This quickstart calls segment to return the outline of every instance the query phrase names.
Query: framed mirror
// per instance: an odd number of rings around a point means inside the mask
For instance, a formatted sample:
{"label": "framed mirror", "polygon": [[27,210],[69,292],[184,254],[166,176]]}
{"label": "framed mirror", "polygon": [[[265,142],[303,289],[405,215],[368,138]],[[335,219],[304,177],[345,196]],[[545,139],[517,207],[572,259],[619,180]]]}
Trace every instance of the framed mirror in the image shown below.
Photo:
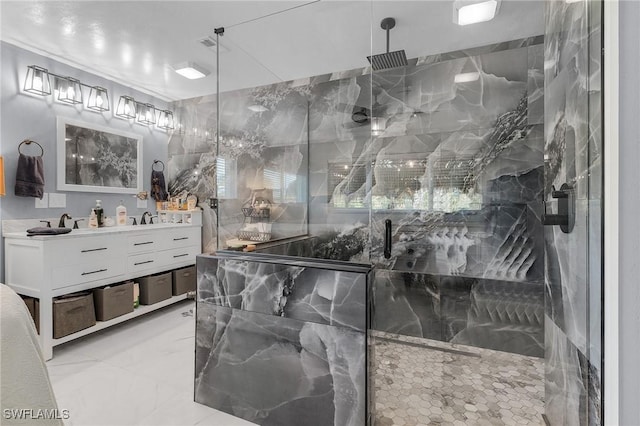
{"label": "framed mirror", "polygon": [[63,191],[73,191],[135,194],[141,191],[143,187],[142,154],[142,136],[63,117],[57,117],[57,189]]}

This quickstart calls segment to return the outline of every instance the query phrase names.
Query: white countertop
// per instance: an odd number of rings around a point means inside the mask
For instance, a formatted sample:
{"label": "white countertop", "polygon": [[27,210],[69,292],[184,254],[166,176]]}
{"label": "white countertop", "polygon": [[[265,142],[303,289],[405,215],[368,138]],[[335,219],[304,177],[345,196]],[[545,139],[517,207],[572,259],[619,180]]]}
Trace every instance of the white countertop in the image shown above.
{"label": "white countertop", "polygon": [[40,235],[28,236],[26,231],[20,232],[10,232],[2,234],[4,238],[15,239],[44,240],[93,236],[98,235],[123,233],[136,232],[153,231],[161,229],[169,229],[193,227],[200,227],[200,225],[187,224],[183,223],[177,224],[168,224],[129,225],[106,227],[94,229],[90,228],[73,229],[70,233],[53,235]]}

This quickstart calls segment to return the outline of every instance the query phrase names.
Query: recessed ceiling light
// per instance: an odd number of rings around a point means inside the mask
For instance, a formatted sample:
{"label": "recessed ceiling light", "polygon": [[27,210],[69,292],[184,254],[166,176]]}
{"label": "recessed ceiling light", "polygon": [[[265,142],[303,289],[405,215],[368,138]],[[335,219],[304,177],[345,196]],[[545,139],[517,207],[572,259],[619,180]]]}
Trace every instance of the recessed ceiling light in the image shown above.
{"label": "recessed ceiling light", "polygon": [[480,76],[479,72],[470,72],[466,73],[462,73],[455,75],[454,80],[455,83],[463,83],[476,81],[478,80]]}
{"label": "recessed ceiling light", "polygon": [[197,79],[202,78],[210,74],[210,71],[199,65],[192,62],[188,62],[184,63],[181,63],[173,67],[176,72],[186,78],[191,79]]}
{"label": "recessed ceiling light", "polygon": [[268,108],[265,107],[257,104],[255,105],[248,106],[248,109],[254,112],[263,112],[268,111]]}
{"label": "recessed ceiling light", "polygon": [[462,26],[477,23],[489,21],[494,18],[497,12],[499,4],[499,0],[478,1],[458,0],[454,3],[454,23]]}

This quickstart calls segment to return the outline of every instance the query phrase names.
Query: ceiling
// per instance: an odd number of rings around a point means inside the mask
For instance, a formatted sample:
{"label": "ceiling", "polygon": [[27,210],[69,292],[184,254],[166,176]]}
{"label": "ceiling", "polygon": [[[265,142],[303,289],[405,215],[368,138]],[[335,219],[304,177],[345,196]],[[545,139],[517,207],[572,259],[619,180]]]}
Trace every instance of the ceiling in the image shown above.
{"label": "ceiling", "polygon": [[[199,40],[213,35],[214,28],[225,26],[225,34],[220,39],[220,91],[226,91],[368,66],[366,56],[386,51],[386,37],[378,23],[386,16],[394,17],[398,23],[391,31],[391,50],[405,49],[408,58],[457,50],[526,37],[544,33],[543,1],[503,0],[496,18],[488,22],[464,26],[452,23],[453,0],[429,1],[248,1],[1,1],[0,5],[0,39],[7,42],[85,70],[168,101],[191,98],[216,93],[216,51],[200,44]],[[185,61],[195,62],[212,72],[206,78],[189,81],[173,71],[172,66]]]}

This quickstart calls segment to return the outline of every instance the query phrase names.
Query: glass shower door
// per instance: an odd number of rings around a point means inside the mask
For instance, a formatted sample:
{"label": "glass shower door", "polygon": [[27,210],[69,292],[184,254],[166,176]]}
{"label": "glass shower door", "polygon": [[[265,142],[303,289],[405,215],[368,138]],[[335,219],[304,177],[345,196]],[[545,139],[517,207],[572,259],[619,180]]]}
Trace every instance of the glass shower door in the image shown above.
{"label": "glass shower door", "polygon": [[602,286],[602,118],[601,98],[602,32],[602,1],[583,2],[545,2],[546,29],[545,34],[545,200],[547,205],[545,235],[546,270],[545,313],[545,413],[551,424],[601,424],[602,330],[601,312]]}
{"label": "glass shower door", "polygon": [[[376,420],[381,424],[395,424],[400,417],[404,424],[443,422],[541,424],[544,407],[544,236],[542,223],[544,184],[544,2],[504,2],[495,19],[464,26],[451,22],[452,10],[459,2],[394,2],[395,8],[374,2],[373,54],[404,50],[406,62],[397,67],[372,70],[372,136],[370,161],[371,261],[375,267],[373,330],[375,349]],[[440,16],[439,27],[429,26],[407,16]],[[387,38],[384,18],[397,18]],[[506,21],[519,22],[516,32]]]}

